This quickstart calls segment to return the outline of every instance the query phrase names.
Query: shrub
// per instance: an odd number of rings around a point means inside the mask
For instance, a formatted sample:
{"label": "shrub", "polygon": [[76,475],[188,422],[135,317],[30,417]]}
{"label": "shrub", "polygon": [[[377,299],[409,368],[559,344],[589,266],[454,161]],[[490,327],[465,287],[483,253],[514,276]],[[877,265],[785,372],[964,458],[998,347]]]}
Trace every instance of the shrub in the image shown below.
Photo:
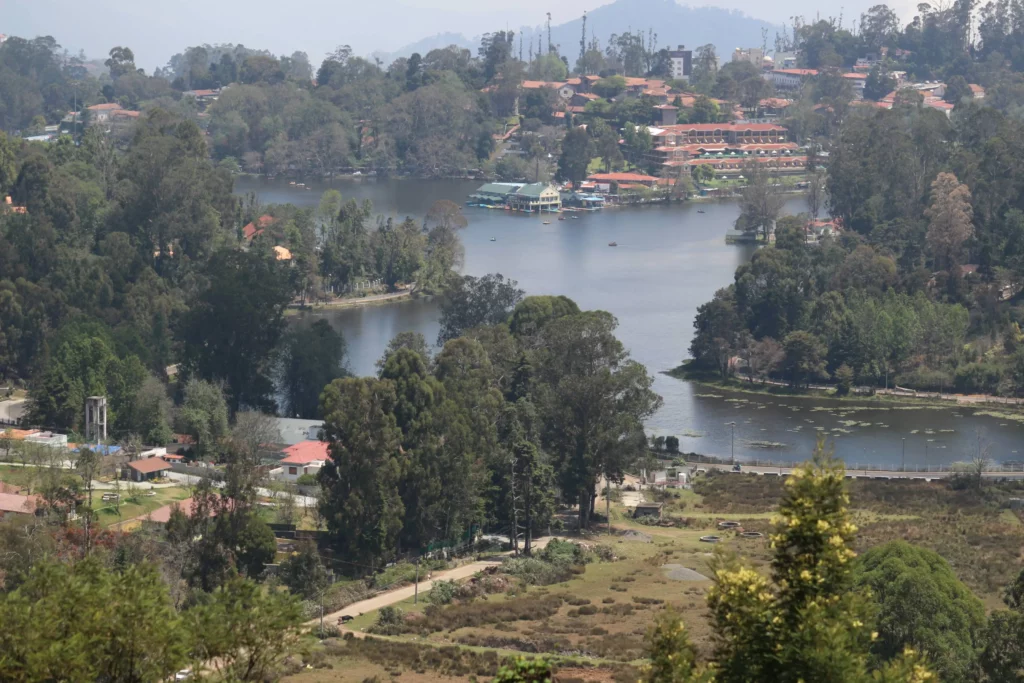
{"label": "shrub", "polygon": [[[373,577],[372,584],[374,588],[381,589],[404,583],[410,583],[414,581],[417,574],[417,568],[415,564],[403,561],[386,568]],[[443,569],[448,565],[442,560],[422,560],[418,571],[421,578],[428,572],[435,569]]]}
{"label": "shrub", "polygon": [[368,630],[372,633],[383,635],[396,635],[402,631],[404,624],[404,614],[402,609],[391,606],[385,606],[379,610],[377,623]]}
{"label": "shrub", "polygon": [[547,562],[580,565],[585,564],[591,561],[591,555],[582,545],[569,541],[565,541],[558,539],[554,539],[540,552],[540,558]]}
{"label": "shrub", "polygon": [[502,566],[502,571],[507,574],[523,580],[526,584],[541,586],[564,582],[574,578],[571,565],[548,562],[538,558],[526,557],[506,559]]}
{"label": "shrub", "polygon": [[579,608],[579,615],[592,615],[597,614],[599,610],[596,606],[587,604]]}
{"label": "shrub", "polygon": [[428,600],[431,604],[438,605],[446,605],[451,603],[455,597],[458,591],[458,586],[454,580],[439,580],[435,581],[428,595]]}
{"label": "shrub", "polygon": [[338,626],[333,624],[325,623],[322,628],[318,626],[316,633],[317,638],[321,640],[340,637],[341,632]]}
{"label": "shrub", "polygon": [[636,596],[632,596],[631,599],[634,603],[645,605],[659,605],[664,603],[664,600],[655,598],[648,598]]}
{"label": "shrub", "polygon": [[422,618],[403,623],[399,632],[432,632],[465,628],[476,628],[484,625],[549,618],[559,610],[563,602],[563,596],[553,596],[535,597],[531,596],[494,603],[486,602],[458,603],[443,607],[429,605]]}
{"label": "shrub", "polygon": [[963,393],[995,393],[1002,378],[1003,369],[994,363],[978,362],[963,365],[958,368],[954,380],[954,385],[957,391]]}

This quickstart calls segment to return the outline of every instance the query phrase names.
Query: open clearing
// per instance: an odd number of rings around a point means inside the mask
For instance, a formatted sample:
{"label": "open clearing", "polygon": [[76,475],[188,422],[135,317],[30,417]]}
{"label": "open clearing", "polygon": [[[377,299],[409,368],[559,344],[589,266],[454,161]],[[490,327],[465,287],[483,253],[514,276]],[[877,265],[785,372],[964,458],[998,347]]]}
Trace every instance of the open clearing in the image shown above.
{"label": "open clearing", "polygon": [[[642,524],[631,518],[621,502],[612,505],[613,534],[605,528],[580,540],[589,545],[602,544],[612,549],[616,560],[592,562],[569,580],[546,586],[524,586],[512,579],[507,590],[428,610],[427,592],[422,590],[416,603],[411,596],[393,604],[407,615],[399,634],[352,639],[333,638],[315,646],[309,667],[284,680],[297,682],[370,681],[462,681],[493,676],[503,660],[511,655],[546,656],[556,663],[556,681],[636,681],[646,634],[659,611],[670,607],[681,615],[700,657],[711,655],[712,639],[705,602],[718,552],[736,553],[765,575],[771,571],[767,537],[743,538],[734,530],[719,529],[718,521],[738,521],[743,530],[767,533],[784,483],[779,478],[724,474],[698,479],[693,491],[643,492],[647,498],[662,501],[666,527]],[[991,607],[997,604],[1001,590],[1021,569],[1024,529],[1017,512],[1006,508],[1008,497],[1024,497],[1021,484],[990,484],[980,489],[955,489],[946,482],[898,481],[853,481],[849,485],[854,522],[859,526],[858,551],[899,538],[934,549],[949,561],[957,575]],[[378,620],[378,612],[371,610],[345,626],[363,636]],[[715,544],[700,542],[700,537],[713,533],[723,540]]]}

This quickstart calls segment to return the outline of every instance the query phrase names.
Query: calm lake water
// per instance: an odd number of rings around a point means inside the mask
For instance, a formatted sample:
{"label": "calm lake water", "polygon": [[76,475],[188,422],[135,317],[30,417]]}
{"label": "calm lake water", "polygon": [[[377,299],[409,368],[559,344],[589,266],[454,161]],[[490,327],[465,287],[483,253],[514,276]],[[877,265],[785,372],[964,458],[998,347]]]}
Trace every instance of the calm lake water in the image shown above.
{"label": "calm lake water", "polygon": [[[955,408],[896,410],[823,400],[764,397],[713,391],[660,374],[678,365],[687,355],[696,308],[733,280],[735,268],[751,259],[752,247],[725,244],[724,237],[739,213],[734,202],[612,209],[583,214],[576,220],[557,221],[549,217],[514,215],[498,210],[464,208],[470,225],[461,233],[466,253],[464,273],[477,276],[497,272],[516,280],[528,294],[565,294],[585,309],[606,309],[619,319],[618,337],[655,377],[655,390],[665,399],[662,409],[647,422],[651,433],[679,435],[682,450],[714,455],[751,459],[802,460],[810,453],[819,430],[835,438],[836,452],[849,463],[900,465],[904,450],[906,467],[921,467],[969,459],[976,448],[979,429],[995,461],[1024,459],[1024,429],[1018,424]],[[345,198],[369,199],[380,214],[421,219],[435,199],[447,199],[460,203],[480,184],[474,181],[356,180],[313,185],[309,190],[280,182],[241,177],[236,183],[237,193],[256,192],[263,202],[316,206],[324,189],[337,188]],[[346,337],[351,372],[369,376],[390,339],[401,331],[419,331],[432,343],[438,333],[438,301],[420,299],[398,303],[350,308],[308,315],[324,316]],[[803,200],[793,199],[786,208],[794,213],[806,210]]]}

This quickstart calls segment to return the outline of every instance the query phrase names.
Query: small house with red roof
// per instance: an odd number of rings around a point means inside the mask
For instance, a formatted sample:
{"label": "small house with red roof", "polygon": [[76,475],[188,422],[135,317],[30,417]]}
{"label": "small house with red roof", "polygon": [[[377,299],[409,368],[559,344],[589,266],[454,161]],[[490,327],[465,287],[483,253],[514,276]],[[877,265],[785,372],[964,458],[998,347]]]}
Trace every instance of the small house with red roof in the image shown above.
{"label": "small house with red roof", "polygon": [[273,469],[269,473],[272,478],[284,481],[294,482],[300,477],[307,474],[314,475],[323,467],[329,457],[328,444],[322,441],[307,440],[288,447],[283,450],[285,457],[279,461],[279,466]]}
{"label": "small house with red roof", "polygon": [[171,469],[171,464],[158,456],[144,459],[132,461],[127,464],[127,471],[132,481],[139,482],[148,481],[162,477],[165,471]]}
{"label": "small house with red roof", "polygon": [[257,236],[263,233],[266,228],[273,224],[275,219],[272,216],[265,214],[244,226],[242,231],[244,239],[249,243]]}
{"label": "small house with red roof", "polygon": [[39,504],[39,500],[37,496],[29,495],[22,495],[18,493],[0,491],[0,520],[8,515],[32,515],[39,514],[42,508]]}

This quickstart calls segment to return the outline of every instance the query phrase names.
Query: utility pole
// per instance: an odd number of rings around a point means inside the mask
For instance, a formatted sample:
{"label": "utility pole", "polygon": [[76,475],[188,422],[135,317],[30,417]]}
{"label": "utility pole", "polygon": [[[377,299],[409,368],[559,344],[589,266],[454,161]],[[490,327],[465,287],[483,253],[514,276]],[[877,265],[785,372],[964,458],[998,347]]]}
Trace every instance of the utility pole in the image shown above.
{"label": "utility pole", "polygon": [[417,557],[416,564],[415,576],[414,589],[414,604],[418,604],[418,581],[420,560]]}
{"label": "utility pole", "polygon": [[735,465],[735,453],[734,449],[735,431],[735,421],[733,421],[728,423],[731,428],[731,460],[730,464]]}
{"label": "utility pole", "polygon": [[902,439],[902,446],[901,467],[901,471],[905,471],[905,444],[906,440],[904,436]]}
{"label": "utility pole", "polygon": [[320,630],[319,635],[323,637],[324,630],[324,626],[323,622],[324,618],[324,595],[325,587],[322,586],[320,592]]}
{"label": "utility pole", "polygon": [[579,60],[581,75],[586,75],[585,61],[586,49],[586,29],[587,15],[585,10],[582,19],[582,29],[580,47],[580,62]]}
{"label": "utility pole", "polygon": [[548,53],[552,52],[553,47],[551,37],[551,13],[547,11],[547,29],[548,49]]}

